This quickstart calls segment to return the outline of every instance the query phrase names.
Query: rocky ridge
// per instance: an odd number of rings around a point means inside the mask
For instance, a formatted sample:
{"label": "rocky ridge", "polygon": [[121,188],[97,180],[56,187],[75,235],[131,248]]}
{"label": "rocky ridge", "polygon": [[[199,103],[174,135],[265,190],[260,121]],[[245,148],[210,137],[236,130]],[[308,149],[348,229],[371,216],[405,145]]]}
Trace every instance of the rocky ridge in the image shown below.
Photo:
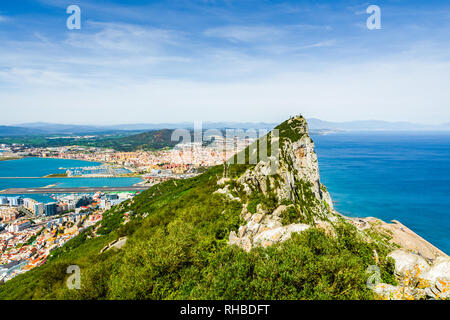
{"label": "rocky ridge", "polygon": [[[225,176],[217,182],[220,187],[216,192],[226,195],[231,201],[240,201],[242,205],[241,217],[244,222],[237,232],[230,232],[228,244],[239,246],[248,251],[257,246],[266,247],[289,239],[293,233],[304,231],[312,227],[321,228],[329,234],[334,235],[334,223],[342,218],[355,225],[363,237],[370,241],[379,241],[371,238],[371,234],[379,234],[380,230],[360,219],[358,223],[354,218],[347,218],[334,211],[330,195],[320,181],[318,162],[313,141],[309,135],[306,120],[300,116],[292,118],[275,128],[279,133],[273,137],[278,140],[279,154],[273,153],[266,159],[261,160],[236,179],[231,179]],[[392,251],[389,257],[395,261],[395,271],[399,284],[396,286],[380,283],[373,288],[381,299],[443,299],[450,298],[450,258],[437,249],[430,251],[428,245],[427,250],[434,253],[426,260],[418,253],[411,252],[410,247],[401,248],[408,242],[426,241],[412,232],[407,236],[413,239],[399,241],[395,238],[384,241]],[[259,148],[255,144],[243,151],[248,158]],[[272,132],[267,135],[267,141],[271,140]]]}

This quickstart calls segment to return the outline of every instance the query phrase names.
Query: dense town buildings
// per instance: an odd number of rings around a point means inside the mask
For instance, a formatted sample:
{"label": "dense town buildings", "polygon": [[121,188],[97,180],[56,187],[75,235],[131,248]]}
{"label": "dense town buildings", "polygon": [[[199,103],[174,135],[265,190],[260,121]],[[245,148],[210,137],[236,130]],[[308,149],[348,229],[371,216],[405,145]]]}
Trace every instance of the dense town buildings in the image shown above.
{"label": "dense town buildings", "polygon": [[[7,281],[21,273],[25,272],[44,263],[52,250],[62,246],[69,240],[77,235],[86,228],[95,224],[103,219],[103,212],[122,202],[132,198],[136,193],[126,192],[105,194],[98,192],[93,195],[57,195],[55,203],[44,204],[44,213],[53,210],[51,214],[37,216],[31,219],[20,212],[18,207],[12,207],[4,206],[0,207],[0,281]],[[69,204],[77,207],[71,212],[62,214],[56,209],[62,205],[64,209],[70,209]],[[24,199],[24,203],[37,205],[31,199]]]}
{"label": "dense town buildings", "polygon": [[25,272],[44,263],[50,251],[63,245],[85,228],[95,224],[103,218],[103,212],[122,202],[132,198],[136,193],[132,192],[106,193],[98,192],[94,194],[80,194],[54,195],[55,202],[43,204],[29,198],[20,199],[21,206],[13,206],[9,204],[0,206],[0,281],[6,281],[21,273]]}
{"label": "dense town buildings", "polygon": [[104,163],[117,166],[116,168],[90,168],[92,172],[87,173],[78,168],[72,169],[68,167],[68,175],[73,176],[77,176],[82,175],[87,177],[124,175],[128,172],[120,170],[123,168],[134,173],[150,173],[153,169],[160,170],[167,170],[174,174],[182,174],[193,168],[206,167],[222,164],[234,154],[244,148],[255,140],[255,138],[247,138],[243,139],[235,137],[231,139],[218,136],[214,136],[214,142],[206,146],[201,143],[193,143],[179,144],[170,150],[150,151],[118,152],[111,149],[106,149],[91,147],[74,146],[39,148],[23,146],[20,151],[14,152],[11,146],[3,146],[7,151],[3,152],[3,156],[15,157],[28,156],[32,156],[45,158],[49,157],[54,158],[80,160]]}
{"label": "dense town buildings", "polygon": [[11,207],[0,207],[0,221],[5,222],[13,221],[13,220],[17,219],[19,215],[19,210],[18,212],[17,208]]}
{"label": "dense town buildings", "polygon": [[100,221],[103,217],[101,212],[85,213],[70,213],[64,217],[50,218],[45,218],[32,223],[30,220],[22,220],[9,224],[7,228],[0,234],[0,282],[7,281],[20,274],[32,269],[45,263],[48,256],[53,249],[63,246],[69,240],[77,235],[86,228]]}

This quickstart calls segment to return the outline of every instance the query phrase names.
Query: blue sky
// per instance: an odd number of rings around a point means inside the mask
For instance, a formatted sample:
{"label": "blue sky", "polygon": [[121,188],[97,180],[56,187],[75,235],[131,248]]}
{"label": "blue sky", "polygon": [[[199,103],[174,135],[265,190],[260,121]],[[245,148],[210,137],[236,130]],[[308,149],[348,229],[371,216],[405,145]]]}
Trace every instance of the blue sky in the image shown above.
{"label": "blue sky", "polygon": [[[0,125],[38,121],[97,124],[194,121],[258,121],[277,122],[297,113],[332,121],[367,119],[401,120],[425,123],[450,122],[450,5],[447,1],[300,1],[199,0],[195,1],[97,1],[20,0],[0,2]],[[67,30],[66,25],[66,8],[74,3],[81,8],[82,30]],[[373,3],[381,8],[381,30],[368,30],[366,8]]]}

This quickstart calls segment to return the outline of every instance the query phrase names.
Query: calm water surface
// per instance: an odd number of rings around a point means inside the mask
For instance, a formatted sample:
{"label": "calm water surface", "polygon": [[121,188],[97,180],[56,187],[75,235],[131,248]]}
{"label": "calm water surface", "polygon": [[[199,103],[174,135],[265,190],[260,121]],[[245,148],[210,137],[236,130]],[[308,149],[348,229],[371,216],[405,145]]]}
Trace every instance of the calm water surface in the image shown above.
{"label": "calm water surface", "polygon": [[319,161],[321,179],[330,192],[338,211],[349,216],[360,217],[374,216],[386,221],[398,220],[448,254],[450,254],[450,133],[425,133],[359,133],[333,134],[322,136],[313,136]]}
{"label": "calm water surface", "polygon": [[[62,168],[98,166],[102,163],[76,160],[39,158],[25,158],[20,160],[0,161],[0,191],[1,190],[11,188],[34,188],[52,186],[63,188],[76,187],[125,187],[133,185],[143,180],[139,178],[41,178],[27,179],[23,178],[11,179],[2,179],[1,177],[40,177],[56,173],[64,173],[66,169],[59,169]],[[47,202],[52,199],[41,195],[26,195],[26,197],[34,198],[37,200]]]}

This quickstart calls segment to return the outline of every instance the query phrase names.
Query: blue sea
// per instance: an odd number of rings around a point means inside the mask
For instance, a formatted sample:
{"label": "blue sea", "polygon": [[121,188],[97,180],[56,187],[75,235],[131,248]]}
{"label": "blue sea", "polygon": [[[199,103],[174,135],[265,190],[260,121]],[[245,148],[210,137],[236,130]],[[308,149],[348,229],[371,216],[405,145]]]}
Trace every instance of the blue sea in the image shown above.
{"label": "blue sea", "polygon": [[416,133],[392,132],[364,133],[343,133],[312,136],[318,156],[321,179],[326,186],[335,202],[335,208],[343,214],[354,217],[376,217],[385,221],[398,220],[427,240],[450,255],[450,133],[442,133],[420,132]]}
{"label": "blue sea", "polygon": [[17,160],[3,161],[0,162],[0,177],[42,177],[50,174],[65,173],[66,170],[58,168],[82,167],[95,166],[100,166],[102,163],[85,161],[64,159],[42,158],[37,158],[31,157]]}
{"label": "blue sea", "polygon": [[[24,188],[43,187],[53,185],[60,188],[79,187],[122,187],[131,186],[143,180],[139,178],[48,178],[39,178],[27,179],[23,178],[11,179],[6,179],[1,177],[42,177],[51,174],[60,173],[64,173],[66,169],[59,168],[86,167],[99,166],[101,163],[76,160],[41,158],[25,158],[18,160],[0,161],[0,185],[0,190],[11,188]],[[28,195],[25,197],[33,198],[39,201],[48,202],[52,201],[51,198],[41,195]]]}

